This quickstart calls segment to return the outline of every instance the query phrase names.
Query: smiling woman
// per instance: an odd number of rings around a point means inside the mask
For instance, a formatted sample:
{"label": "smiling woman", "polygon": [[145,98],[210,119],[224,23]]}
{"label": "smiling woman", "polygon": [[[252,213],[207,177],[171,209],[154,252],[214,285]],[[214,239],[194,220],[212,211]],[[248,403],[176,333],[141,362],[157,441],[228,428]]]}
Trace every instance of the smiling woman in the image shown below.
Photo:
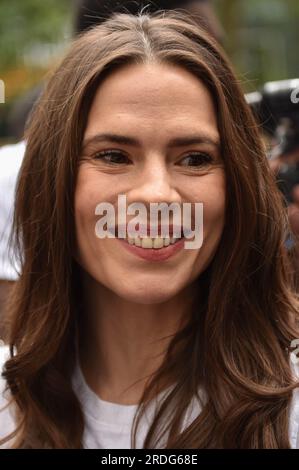
{"label": "smiling woman", "polygon": [[[298,300],[294,292],[284,245],[288,220],[254,121],[228,62],[211,38],[188,16],[176,13],[132,16],[119,14],[76,40],[65,59],[54,73],[33,114],[27,134],[28,143],[17,190],[15,227],[21,255],[22,272],[11,299],[10,354],[3,348],[3,388],[7,385],[1,429],[3,445],[27,448],[130,448],[281,448],[298,447],[299,418],[298,373],[288,354],[291,341],[298,337]],[[96,206],[103,201],[116,208],[119,194],[126,196],[127,204],[141,203],[149,209],[151,203],[203,204],[203,242],[199,249],[184,250],[180,241],[145,240],[95,237]],[[161,253],[158,264],[150,252]]]}

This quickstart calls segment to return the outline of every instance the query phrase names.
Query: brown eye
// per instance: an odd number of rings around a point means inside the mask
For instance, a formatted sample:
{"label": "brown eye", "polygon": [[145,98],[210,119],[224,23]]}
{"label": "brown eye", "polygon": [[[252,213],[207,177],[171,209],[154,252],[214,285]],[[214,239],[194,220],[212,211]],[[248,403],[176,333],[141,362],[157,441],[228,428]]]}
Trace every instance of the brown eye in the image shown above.
{"label": "brown eye", "polygon": [[204,153],[192,153],[183,158],[183,160],[187,161],[187,166],[195,167],[204,166],[211,163],[213,161],[212,157],[208,154]]}
{"label": "brown eye", "polygon": [[103,152],[98,152],[94,154],[93,158],[97,160],[102,160],[106,163],[112,165],[114,165],[125,164],[129,162],[129,160],[125,155],[120,152],[116,151],[101,151]]}

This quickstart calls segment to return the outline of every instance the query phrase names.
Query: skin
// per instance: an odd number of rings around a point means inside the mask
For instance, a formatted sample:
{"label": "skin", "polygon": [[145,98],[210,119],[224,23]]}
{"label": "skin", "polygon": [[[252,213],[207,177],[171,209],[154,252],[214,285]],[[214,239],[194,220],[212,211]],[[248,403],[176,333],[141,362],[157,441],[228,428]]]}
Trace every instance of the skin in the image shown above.
{"label": "skin", "polygon": [[[122,404],[136,404],[140,399],[147,377],[155,371],[161,362],[172,335],[188,320],[198,276],[207,268],[213,258],[222,234],[225,220],[225,175],[220,146],[206,141],[220,142],[215,110],[210,94],[202,82],[183,68],[170,65],[147,64],[126,66],[107,77],[96,92],[90,111],[84,137],[84,143],[97,134],[110,133],[134,137],[140,141],[140,146],[126,145],[107,141],[83,145],[82,156],[79,164],[75,194],[75,218],[77,242],[76,260],[82,266],[82,282],[85,302],[84,323],[80,336],[79,354],[82,370],[89,386],[104,400]],[[111,202],[117,210],[117,196],[126,193],[128,205],[133,202],[143,202],[149,210],[149,202],[202,202],[204,217],[204,241],[200,249],[182,250],[166,261],[155,263],[137,257],[125,250],[118,239],[100,239],[95,237],[95,225],[100,216],[95,216],[95,208],[99,202]],[[181,147],[169,147],[168,142],[174,138],[200,134],[205,136],[205,141]],[[123,154],[122,163],[111,165],[109,156],[101,159],[97,158],[99,151],[116,150]],[[201,152],[209,154],[212,160],[208,165],[202,161]],[[200,153],[195,162],[188,158],[190,152]],[[127,215],[127,223],[134,217]]]}

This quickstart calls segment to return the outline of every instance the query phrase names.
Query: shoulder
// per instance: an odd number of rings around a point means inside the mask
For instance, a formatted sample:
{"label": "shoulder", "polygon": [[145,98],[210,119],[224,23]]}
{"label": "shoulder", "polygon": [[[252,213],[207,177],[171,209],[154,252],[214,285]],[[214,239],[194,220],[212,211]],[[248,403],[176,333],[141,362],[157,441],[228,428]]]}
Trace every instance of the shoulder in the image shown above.
{"label": "shoulder", "polygon": [[[291,448],[295,449],[299,449],[299,389],[298,387],[293,390],[289,414],[289,432],[290,442]],[[290,363],[293,376],[295,380],[299,381],[299,358],[292,354],[290,356]]]}
{"label": "shoulder", "polygon": [[[3,439],[15,429],[15,423],[12,411],[9,405],[9,395],[6,389],[6,382],[2,375],[2,374],[6,360],[10,357],[9,352],[9,348],[6,346],[0,346],[0,424],[0,439]],[[0,444],[0,449],[2,448],[9,447],[8,443],[6,443],[1,446]]]}

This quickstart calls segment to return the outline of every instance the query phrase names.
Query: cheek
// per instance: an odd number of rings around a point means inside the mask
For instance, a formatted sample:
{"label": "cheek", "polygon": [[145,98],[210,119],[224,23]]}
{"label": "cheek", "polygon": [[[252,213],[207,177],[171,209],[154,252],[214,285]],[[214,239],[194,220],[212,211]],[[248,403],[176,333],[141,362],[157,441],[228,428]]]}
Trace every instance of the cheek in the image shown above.
{"label": "cheek", "polygon": [[203,208],[204,214],[203,218],[204,232],[208,235],[215,233],[215,237],[220,232],[222,232],[224,224],[225,218],[225,189],[221,187],[217,187],[206,196],[203,202]]}
{"label": "cheek", "polygon": [[204,234],[209,235],[214,232],[222,231],[225,217],[226,193],[226,185],[225,174],[223,170],[220,169],[213,174],[204,176],[198,187],[194,192],[196,201],[203,203],[203,224]]}
{"label": "cheek", "polygon": [[224,170],[219,170],[214,174],[204,176],[198,186],[196,194],[196,201],[203,203],[203,244],[198,254],[198,258],[202,260],[205,265],[207,261],[211,259],[217,248],[221,238],[225,222],[226,192],[226,184]]}
{"label": "cheek", "polygon": [[94,246],[96,242],[95,227],[97,219],[95,212],[96,207],[99,202],[101,202],[100,195],[103,199],[102,187],[94,170],[90,169],[87,165],[82,165],[79,170],[78,173],[74,198],[75,223],[76,231],[77,249],[81,254]]}
{"label": "cheek", "polygon": [[80,166],[77,177],[76,187],[74,201],[76,224],[78,226],[84,226],[92,222],[96,223],[96,218],[95,211],[96,207],[100,202],[109,201],[109,194],[107,191],[107,185],[105,185],[105,179],[103,179],[98,171],[88,164],[84,164]]}
{"label": "cheek", "polygon": [[94,217],[95,203],[94,205],[95,199],[94,191],[92,191],[92,188],[86,179],[79,175],[78,178],[75,193],[74,205],[75,211],[75,218],[77,233],[79,235],[81,230],[88,224],[90,224],[91,219]]}

